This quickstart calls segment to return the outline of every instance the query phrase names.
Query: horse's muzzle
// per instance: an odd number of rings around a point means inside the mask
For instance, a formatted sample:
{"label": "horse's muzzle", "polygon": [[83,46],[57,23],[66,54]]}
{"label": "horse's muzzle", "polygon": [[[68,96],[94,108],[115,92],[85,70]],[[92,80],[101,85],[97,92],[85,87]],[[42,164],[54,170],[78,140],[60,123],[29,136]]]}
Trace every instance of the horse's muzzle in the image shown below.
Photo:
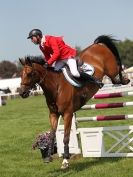
{"label": "horse's muzzle", "polygon": [[22,98],[26,98],[29,97],[30,91],[29,89],[24,87],[25,86],[21,86],[19,90],[19,94]]}

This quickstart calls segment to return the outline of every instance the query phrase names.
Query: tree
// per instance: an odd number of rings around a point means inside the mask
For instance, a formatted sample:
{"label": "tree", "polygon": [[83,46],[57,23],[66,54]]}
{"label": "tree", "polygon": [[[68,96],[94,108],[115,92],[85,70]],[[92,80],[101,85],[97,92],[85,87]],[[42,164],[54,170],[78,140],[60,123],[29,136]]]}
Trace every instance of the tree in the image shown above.
{"label": "tree", "polygon": [[122,58],[122,63],[127,67],[131,67],[133,64],[133,41],[126,39],[125,41],[117,42],[117,44],[116,44],[118,48],[120,54],[121,60]]}
{"label": "tree", "polygon": [[9,61],[5,60],[4,59],[1,63],[0,61],[0,78],[12,78],[12,77],[16,72],[17,74],[17,66],[13,63]]}

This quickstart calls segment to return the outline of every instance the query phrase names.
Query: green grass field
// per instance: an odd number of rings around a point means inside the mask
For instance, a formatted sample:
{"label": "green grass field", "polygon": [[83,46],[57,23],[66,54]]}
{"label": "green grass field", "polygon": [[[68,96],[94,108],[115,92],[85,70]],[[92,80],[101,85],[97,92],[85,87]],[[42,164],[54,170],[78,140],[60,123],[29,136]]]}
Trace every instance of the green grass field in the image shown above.
{"label": "green grass field", "polygon": [[[37,96],[24,99],[20,99],[8,100],[7,105],[0,108],[0,177],[57,177],[133,177],[133,158],[83,158],[82,155],[70,160],[70,168],[64,171],[63,172],[60,168],[62,160],[55,155],[53,163],[48,164],[44,164],[41,158],[40,150],[32,150],[32,145],[35,139],[38,134],[43,132],[49,130],[48,110],[46,106],[44,96]],[[78,111],[77,115],[92,116],[96,115],[123,114],[129,114],[133,113],[131,106],[127,108],[121,108],[104,110],[92,111]],[[83,123],[79,126],[89,127],[96,126],[125,125],[133,125],[132,121],[124,121],[94,122]],[[104,102],[111,102],[110,100],[114,100],[112,102],[132,101],[132,97],[125,98],[109,99],[104,100]],[[103,100],[98,100],[98,102],[103,102]]]}

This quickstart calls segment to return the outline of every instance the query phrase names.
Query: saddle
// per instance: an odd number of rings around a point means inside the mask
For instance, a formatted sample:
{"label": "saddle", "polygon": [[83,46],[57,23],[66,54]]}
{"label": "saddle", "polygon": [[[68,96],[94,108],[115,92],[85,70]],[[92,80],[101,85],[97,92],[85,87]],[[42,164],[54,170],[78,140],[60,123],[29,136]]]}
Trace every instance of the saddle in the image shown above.
{"label": "saddle", "polygon": [[94,67],[93,66],[78,59],[77,62],[78,70],[80,74],[80,78],[77,78],[72,75],[68,66],[66,64],[62,69],[62,71],[67,81],[71,84],[76,87],[82,87],[88,84],[89,83],[94,83],[100,88],[102,88],[104,84],[98,79],[93,76],[95,71]]}

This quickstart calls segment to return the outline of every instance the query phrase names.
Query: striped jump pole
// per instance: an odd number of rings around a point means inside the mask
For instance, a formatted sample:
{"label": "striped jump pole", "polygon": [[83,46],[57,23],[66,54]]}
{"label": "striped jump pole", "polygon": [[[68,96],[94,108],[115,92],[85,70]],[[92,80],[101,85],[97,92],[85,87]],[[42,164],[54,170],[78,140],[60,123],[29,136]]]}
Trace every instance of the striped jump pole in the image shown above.
{"label": "striped jump pole", "polygon": [[133,102],[121,102],[119,103],[102,103],[89,105],[85,105],[80,109],[84,110],[95,109],[99,109],[114,108],[125,107],[129,106],[133,106]]}
{"label": "striped jump pole", "polygon": [[[78,128],[77,130],[80,134],[83,157],[133,157],[133,148],[128,144],[133,141],[133,136],[132,138],[131,134],[133,131],[133,126],[114,126],[110,127],[100,127],[82,128]],[[129,120],[133,119],[133,114],[128,114],[127,112],[127,115],[98,115],[94,117],[76,117],[76,114],[73,116],[77,122],[77,123],[81,122],[94,121],[108,121],[125,120]],[[81,108],[82,110],[93,109],[98,109],[115,108],[122,107],[133,106],[133,102],[119,102],[115,103],[101,103],[89,105],[85,105]],[[133,92],[121,92],[117,93],[113,93],[99,94],[94,95],[93,99],[113,98],[120,97],[129,96],[133,95]],[[109,137],[111,141],[112,139],[116,140],[113,142],[107,147],[104,145],[108,142],[106,141],[105,140],[104,135],[108,135],[108,139]]]}
{"label": "striped jump pole", "polygon": [[98,94],[94,95],[93,99],[98,99],[109,98],[113,98],[120,97],[129,96],[133,95],[133,92],[118,92],[116,93],[110,93],[102,94]]}
{"label": "striped jump pole", "polygon": [[78,118],[77,116],[76,121],[79,122],[94,121],[104,121],[119,120],[124,120],[125,118],[125,120],[129,119],[133,119],[133,114],[129,115],[117,115],[103,116],[88,117],[80,117]]}

